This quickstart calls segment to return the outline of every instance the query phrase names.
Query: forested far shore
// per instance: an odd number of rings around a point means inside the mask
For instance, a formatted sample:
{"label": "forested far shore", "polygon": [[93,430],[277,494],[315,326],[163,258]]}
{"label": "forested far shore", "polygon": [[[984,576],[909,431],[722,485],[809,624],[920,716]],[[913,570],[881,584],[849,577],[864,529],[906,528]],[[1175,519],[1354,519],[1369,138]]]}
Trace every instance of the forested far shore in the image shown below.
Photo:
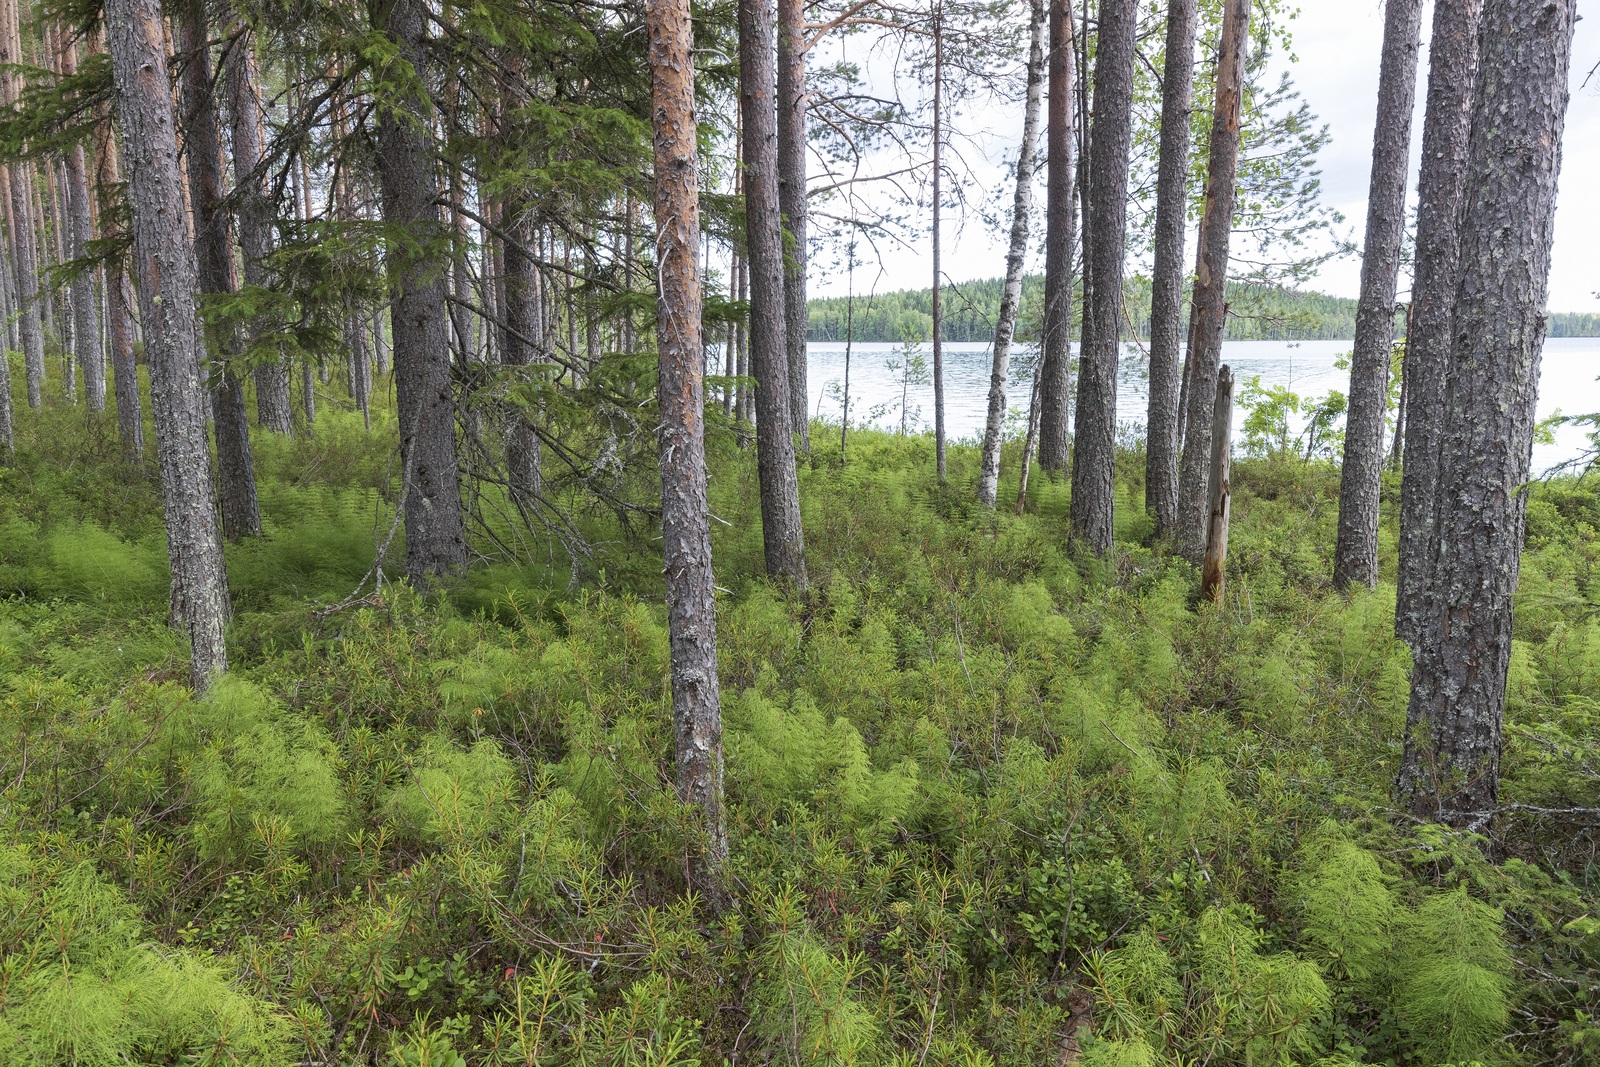
{"label": "forested far shore", "polygon": [[[1225,339],[1283,341],[1350,339],[1355,336],[1357,300],[1277,286],[1231,281],[1226,288],[1229,307]],[[808,304],[810,342],[843,342],[848,332],[854,341],[879,344],[932,340],[932,292],[927,288],[812,299]],[[951,343],[992,341],[1005,279],[994,278],[949,284],[942,293],[942,339]],[[1143,277],[1124,282],[1125,338],[1150,338],[1151,283]],[[1037,340],[1045,286],[1043,274],[1024,277],[1017,335],[1021,341]],[[1548,337],[1600,337],[1600,312],[1551,312],[1548,319]],[[1074,294],[1074,338],[1081,323],[1081,284]],[[1404,333],[1404,314],[1396,313],[1396,335]],[[853,327],[847,329],[853,303]],[[1189,315],[1186,292],[1183,316]]]}

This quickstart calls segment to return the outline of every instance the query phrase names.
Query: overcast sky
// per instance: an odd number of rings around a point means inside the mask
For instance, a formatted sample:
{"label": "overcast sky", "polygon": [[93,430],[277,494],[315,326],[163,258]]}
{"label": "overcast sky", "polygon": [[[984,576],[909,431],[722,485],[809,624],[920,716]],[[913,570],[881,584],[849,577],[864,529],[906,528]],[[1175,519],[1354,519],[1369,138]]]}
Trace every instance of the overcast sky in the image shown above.
{"label": "overcast sky", "polygon": [[[1382,28],[1382,0],[1302,0],[1300,17],[1294,22],[1294,43],[1299,62],[1291,68],[1293,78],[1312,109],[1330,128],[1331,141],[1321,155],[1325,202],[1343,212],[1358,243],[1364,222]],[[1567,115],[1549,306],[1556,311],[1600,311],[1600,128],[1600,72],[1582,89],[1579,85],[1600,59],[1600,0],[1578,0],[1580,17],[1574,49],[1571,101]],[[1004,246],[998,236],[970,220],[965,226],[946,228],[945,273],[955,281],[999,276],[1003,271]],[[991,134],[983,139],[994,159],[979,184],[1005,182],[1002,159],[1014,158],[1021,123],[1014,106],[986,115],[961,116],[957,121]],[[872,270],[858,273],[856,285],[884,290],[927,286],[925,248],[888,250],[882,274]],[[1354,297],[1359,287],[1359,259],[1349,257],[1329,263],[1311,287],[1337,295]],[[1427,35],[1432,16],[1431,2],[1424,13],[1424,48],[1419,69],[1418,112],[1412,146],[1420,144],[1422,99],[1427,78]],[[844,295],[842,273],[813,272],[814,295]],[[1408,180],[1415,196],[1415,162]],[[1032,271],[1041,267],[1035,253]]]}

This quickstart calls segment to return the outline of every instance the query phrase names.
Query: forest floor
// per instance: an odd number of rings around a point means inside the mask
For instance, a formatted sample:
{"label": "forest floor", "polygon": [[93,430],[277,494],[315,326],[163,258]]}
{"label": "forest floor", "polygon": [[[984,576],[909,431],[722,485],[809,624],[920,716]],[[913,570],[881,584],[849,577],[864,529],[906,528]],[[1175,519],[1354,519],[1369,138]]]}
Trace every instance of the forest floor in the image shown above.
{"label": "forest floor", "polygon": [[1325,463],[1239,459],[1227,602],[1198,607],[1194,569],[1149,544],[1136,454],[1122,457],[1116,551],[1106,560],[1078,557],[1065,545],[1066,486],[1037,476],[1026,516],[985,513],[972,502],[976,450],[953,448],[949,486],[934,484],[931,440],[857,432],[845,464],[819,428],[801,479],[813,590],[788,597],[762,579],[754,462],[720,429],[711,443],[714,528],[735,910],[719,916],[685,889],[691,818],[674,801],[666,633],[652,529],[589,508],[576,521],[598,548],[577,589],[558,549],[520,566],[490,559],[428,598],[391,584],[349,603],[389,525],[393,424],[330,411],[310,438],[254,440],[266,537],[229,548],[231,674],[198,702],[187,693],[184,643],[167,625],[166,557],[156,488],[121,465],[113,432],[60,407],[19,417],[18,463],[0,471],[0,1063],[481,1065],[1008,1065],[1594,1063],[1600,1056],[1600,499],[1589,481],[1533,487],[1510,686],[1501,816],[1481,839],[1409,821],[1390,805],[1407,699],[1408,651],[1392,637],[1394,530],[1384,530],[1384,585],[1345,599],[1328,587],[1338,471]]}

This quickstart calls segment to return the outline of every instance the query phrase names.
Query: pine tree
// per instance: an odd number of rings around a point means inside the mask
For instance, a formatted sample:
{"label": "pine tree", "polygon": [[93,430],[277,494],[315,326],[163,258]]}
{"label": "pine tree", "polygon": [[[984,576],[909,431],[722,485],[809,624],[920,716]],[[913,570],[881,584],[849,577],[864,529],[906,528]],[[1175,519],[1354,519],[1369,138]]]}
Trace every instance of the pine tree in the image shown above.
{"label": "pine tree", "polygon": [[1377,581],[1379,500],[1394,329],[1396,283],[1405,224],[1405,201],[1422,0],[1387,0],[1361,281],[1342,466],[1338,532],[1334,556],[1333,584],[1342,589],[1355,582],[1374,587]]}
{"label": "pine tree", "polygon": [[1415,639],[1411,694],[1399,790],[1415,816],[1460,827],[1481,828],[1495,815],[1507,677],[1511,657],[1512,603],[1518,579],[1541,350],[1544,342],[1555,201],[1576,9],[1575,0],[1528,4],[1515,0],[1485,0],[1460,236],[1460,265],[1453,317],[1453,346],[1438,469],[1430,582]]}
{"label": "pine tree", "polygon": [[131,209],[135,262],[140,265],[139,295],[150,373],[170,565],[173,620],[187,630],[192,651],[191,681],[199,691],[228,666],[222,630],[230,612],[216,497],[205,430],[201,376],[201,346],[196,303],[198,288],[194,251],[189,242],[173,106],[168,87],[163,13],[157,0],[107,0],[105,14],[122,139],[127,148],[129,205]]}

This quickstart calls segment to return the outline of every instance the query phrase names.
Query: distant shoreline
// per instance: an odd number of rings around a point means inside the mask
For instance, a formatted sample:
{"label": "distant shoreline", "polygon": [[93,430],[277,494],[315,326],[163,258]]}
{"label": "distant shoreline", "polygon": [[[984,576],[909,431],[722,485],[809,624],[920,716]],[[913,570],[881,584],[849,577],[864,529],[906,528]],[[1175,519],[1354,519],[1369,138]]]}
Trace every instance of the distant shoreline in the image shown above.
{"label": "distant shoreline", "polygon": [[[1357,300],[1315,292],[1246,282],[1229,282],[1227,294],[1230,310],[1225,339],[1239,341],[1348,341],[1353,339]],[[844,342],[847,327],[854,341],[877,343],[925,342],[932,338],[931,290],[927,288],[814,299],[809,302],[808,342]],[[991,343],[1000,302],[1003,280],[996,278],[952,284],[943,289],[942,339],[947,342]],[[1125,290],[1127,324],[1133,328],[1127,339],[1149,340],[1150,283],[1145,278],[1130,279]],[[1600,337],[1599,312],[1549,312],[1548,338]],[[1030,275],[1024,279],[1017,337],[1023,343],[1036,336],[1043,294],[1043,275]],[[1396,335],[1404,331],[1404,313],[1396,311]],[[1081,308],[1080,294],[1074,295],[1074,309]]]}

